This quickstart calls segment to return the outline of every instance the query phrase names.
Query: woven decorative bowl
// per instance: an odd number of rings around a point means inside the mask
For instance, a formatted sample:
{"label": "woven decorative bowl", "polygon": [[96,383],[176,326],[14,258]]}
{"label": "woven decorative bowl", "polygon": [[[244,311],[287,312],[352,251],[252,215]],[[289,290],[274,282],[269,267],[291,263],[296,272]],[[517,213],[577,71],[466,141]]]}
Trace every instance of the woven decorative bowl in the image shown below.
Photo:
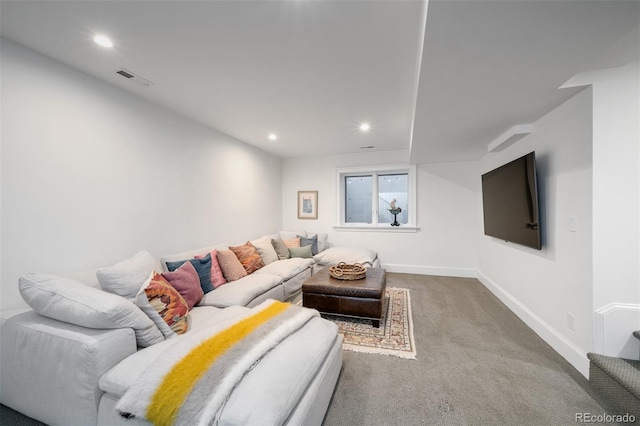
{"label": "woven decorative bowl", "polygon": [[354,280],[361,279],[365,278],[366,274],[366,268],[359,263],[353,264],[347,264],[344,262],[340,262],[340,263],[329,268],[329,272],[332,277],[337,279],[348,280]]}

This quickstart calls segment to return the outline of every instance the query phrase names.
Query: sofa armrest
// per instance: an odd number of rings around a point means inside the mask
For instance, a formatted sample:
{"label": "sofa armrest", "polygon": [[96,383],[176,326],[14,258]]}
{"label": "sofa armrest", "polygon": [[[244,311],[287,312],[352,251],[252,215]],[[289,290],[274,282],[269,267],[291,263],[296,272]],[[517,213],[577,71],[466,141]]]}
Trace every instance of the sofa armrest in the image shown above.
{"label": "sofa armrest", "polygon": [[102,393],[97,386],[99,378],[119,362],[137,351],[135,335],[133,329],[90,329],[44,317],[32,311],[11,317],[2,323],[0,330],[0,358],[2,365],[0,372],[0,402],[26,415],[48,424],[96,424],[98,407]]}

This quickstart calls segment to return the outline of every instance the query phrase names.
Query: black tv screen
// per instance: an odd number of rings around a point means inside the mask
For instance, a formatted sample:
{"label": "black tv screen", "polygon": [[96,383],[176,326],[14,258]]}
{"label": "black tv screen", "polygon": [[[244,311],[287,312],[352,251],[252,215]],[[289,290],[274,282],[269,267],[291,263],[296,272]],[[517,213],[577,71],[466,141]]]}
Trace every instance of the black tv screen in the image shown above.
{"label": "black tv screen", "polygon": [[482,175],[482,185],[484,228],[485,235],[536,249],[541,249],[541,234],[540,229],[536,170],[535,159],[535,151]]}

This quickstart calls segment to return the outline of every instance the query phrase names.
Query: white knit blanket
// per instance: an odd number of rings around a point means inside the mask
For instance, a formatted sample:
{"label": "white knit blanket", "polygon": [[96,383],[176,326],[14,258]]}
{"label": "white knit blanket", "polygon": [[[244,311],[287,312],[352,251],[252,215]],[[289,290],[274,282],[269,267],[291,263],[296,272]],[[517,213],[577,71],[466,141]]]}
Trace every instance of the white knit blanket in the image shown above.
{"label": "white knit blanket", "polygon": [[316,311],[273,300],[267,300],[239,317],[233,324],[223,329],[189,332],[175,338],[175,344],[154,362],[128,390],[115,407],[123,417],[144,419],[156,425],[192,425],[217,424],[225,404],[240,381],[271,349],[319,313]]}

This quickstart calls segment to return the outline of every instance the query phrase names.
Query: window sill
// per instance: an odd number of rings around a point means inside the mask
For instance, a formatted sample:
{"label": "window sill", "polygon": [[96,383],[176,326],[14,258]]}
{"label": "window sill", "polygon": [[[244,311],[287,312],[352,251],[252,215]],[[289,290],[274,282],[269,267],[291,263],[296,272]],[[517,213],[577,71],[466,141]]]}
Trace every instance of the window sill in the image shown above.
{"label": "window sill", "polygon": [[418,232],[421,228],[414,226],[403,225],[399,226],[391,226],[388,224],[383,225],[338,225],[333,227],[334,230],[339,231],[366,232],[382,232],[405,233],[414,233]]}

